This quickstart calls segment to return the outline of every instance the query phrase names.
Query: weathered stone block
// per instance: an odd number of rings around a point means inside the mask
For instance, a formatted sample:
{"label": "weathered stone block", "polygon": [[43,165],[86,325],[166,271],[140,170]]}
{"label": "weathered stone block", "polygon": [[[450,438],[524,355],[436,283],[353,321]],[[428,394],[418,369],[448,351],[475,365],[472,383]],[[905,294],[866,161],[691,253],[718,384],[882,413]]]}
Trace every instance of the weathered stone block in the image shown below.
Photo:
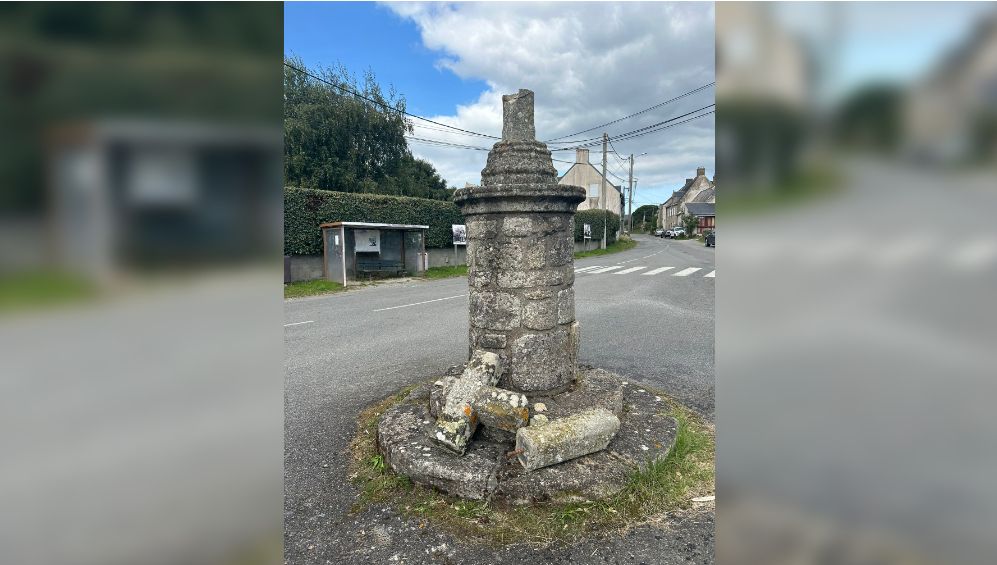
{"label": "weathered stone block", "polygon": [[499,271],[497,279],[499,288],[524,288],[548,286],[557,286],[563,284],[565,280],[565,276],[562,268],[551,270],[527,271],[513,270]]}
{"label": "weathered stone block", "polygon": [[558,302],[553,299],[547,299],[545,300],[533,300],[525,302],[522,312],[522,324],[524,327],[536,330],[547,330],[552,328],[556,325],[558,314]]}
{"label": "weathered stone block", "polygon": [[504,349],[507,344],[507,338],[504,334],[484,333],[476,340],[477,347],[488,349]]}
{"label": "weathered stone block", "polygon": [[473,353],[464,370],[461,378],[467,378],[472,379],[483,385],[493,385],[498,381],[503,369],[501,360],[497,354],[490,352],[477,350]]}
{"label": "weathered stone block", "polygon": [[545,259],[546,265],[554,267],[564,266],[573,260],[573,251],[574,251],[572,235],[568,234],[557,234],[549,237],[549,243],[545,250],[546,255]]}
{"label": "weathered stone block", "polygon": [[566,326],[560,326],[546,332],[525,334],[513,341],[511,365],[504,385],[514,390],[531,391],[553,391],[562,390],[568,386],[574,378],[574,356],[569,350],[570,329]]}
{"label": "weathered stone block", "polygon": [[445,417],[437,418],[437,423],[433,438],[435,442],[458,454],[463,454],[467,449],[468,445],[476,427],[476,422],[472,422],[472,418],[466,418],[450,419]]}
{"label": "weathered stone block", "polygon": [[557,299],[557,324],[564,324],[575,321],[575,309],[574,292],[573,287],[568,287],[558,292]]}
{"label": "weathered stone block", "polygon": [[502,99],[503,105],[503,120],[502,137],[503,141],[535,141],[534,110],[534,93],[526,89],[521,89],[515,94],[503,95]]}
{"label": "weathered stone block", "polygon": [[510,432],[514,432],[529,422],[529,401],[523,394],[488,386],[479,389],[472,404],[479,417],[479,421],[482,425]]}
{"label": "weathered stone block", "polygon": [[508,237],[522,237],[536,235],[542,231],[542,218],[537,215],[510,215],[504,218],[502,225],[502,234]]}
{"label": "weathered stone block", "polygon": [[553,420],[544,425],[518,428],[515,449],[523,451],[517,458],[527,471],[531,471],[566,461],[605,449],[620,428],[620,420],[610,411],[600,408],[596,408],[564,418]]}
{"label": "weathered stone block", "polygon": [[501,219],[489,219],[480,217],[467,220],[467,236],[469,240],[473,239],[477,240],[492,239],[500,233]]}
{"label": "weathered stone block", "polygon": [[519,237],[506,240],[503,244],[498,247],[499,257],[497,264],[500,271],[527,270],[525,271],[543,269],[545,265],[546,242],[543,238],[531,237]]}
{"label": "weathered stone block", "polygon": [[521,301],[519,297],[507,292],[484,290],[471,291],[469,302],[470,324],[474,327],[496,330],[510,330],[520,327]]}
{"label": "weathered stone block", "polygon": [[433,383],[430,391],[429,398],[430,413],[437,418],[442,414],[444,405],[446,400],[446,392],[452,384],[458,377],[447,375]]}
{"label": "weathered stone block", "polygon": [[552,298],[555,296],[555,289],[542,287],[540,288],[530,289],[523,292],[524,297],[530,300],[540,300]]}

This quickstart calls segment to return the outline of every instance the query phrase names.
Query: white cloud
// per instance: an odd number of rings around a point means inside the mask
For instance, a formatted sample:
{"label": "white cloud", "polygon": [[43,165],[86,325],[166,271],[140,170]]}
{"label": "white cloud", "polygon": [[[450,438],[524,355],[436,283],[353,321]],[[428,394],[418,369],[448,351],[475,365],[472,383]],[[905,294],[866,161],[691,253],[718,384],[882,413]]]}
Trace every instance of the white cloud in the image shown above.
{"label": "white cloud", "polygon": [[[417,24],[424,46],[440,54],[437,64],[464,78],[482,80],[489,86],[473,104],[457,106],[451,116],[428,116],[437,121],[473,131],[501,135],[501,95],[526,87],[536,92],[537,137],[542,140],[558,137],[611,121],[714,81],[714,16],[712,3],[484,3],[390,4],[395,13]],[[635,174],[640,180],[635,204],[663,201],[702,165],[711,173],[714,162],[713,116],[644,136],[613,143],[622,154],[649,152],[636,160]],[[479,183],[487,152],[411,144],[415,154],[432,162],[451,185],[463,186],[465,182]],[[612,137],[713,103],[713,88],[605,128]],[[417,136],[490,148],[493,140],[418,127]],[[574,152],[556,152],[553,157],[573,162]],[[586,139],[601,136],[602,129],[572,137]],[[625,173],[626,168],[610,157],[611,168]],[[601,159],[597,146],[591,152],[593,164]],[[554,162],[562,174],[570,165]]]}

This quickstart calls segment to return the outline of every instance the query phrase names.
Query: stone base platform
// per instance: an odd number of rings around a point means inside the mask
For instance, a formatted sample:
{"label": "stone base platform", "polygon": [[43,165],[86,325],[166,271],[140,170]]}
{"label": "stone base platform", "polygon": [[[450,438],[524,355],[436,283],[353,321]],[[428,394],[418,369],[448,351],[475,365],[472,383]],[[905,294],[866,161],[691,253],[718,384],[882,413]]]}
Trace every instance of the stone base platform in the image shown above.
{"label": "stone base platform", "polygon": [[[624,487],[630,474],[640,465],[666,455],[674,442],[677,424],[667,413],[667,404],[637,382],[627,382],[620,376],[603,370],[579,366],[577,382],[571,389],[554,397],[529,397],[532,417],[543,416],[551,420],[596,407],[606,408],[618,416],[621,422],[620,430],[605,450],[528,473],[516,459],[506,455],[514,450],[514,434],[479,427],[466,453],[460,457],[429,440],[436,422],[429,409],[430,382],[419,386],[401,403],[387,410],[378,421],[377,445],[386,462],[396,473],[407,476],[415,483],[433,487],[459,497],[473,499],[497,499],[516,504],[543,501],[595,500],[614,494]],[[546,405],[542,413],[533,409],[538,402]]]}

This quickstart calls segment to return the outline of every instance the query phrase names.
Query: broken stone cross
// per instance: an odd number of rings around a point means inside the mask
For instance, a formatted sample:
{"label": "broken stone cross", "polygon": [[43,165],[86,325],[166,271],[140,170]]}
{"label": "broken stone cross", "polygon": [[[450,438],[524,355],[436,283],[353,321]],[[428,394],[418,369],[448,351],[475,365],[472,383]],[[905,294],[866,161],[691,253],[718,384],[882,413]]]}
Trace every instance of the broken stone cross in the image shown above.
{"label": "broken stone cross", "polygon": [[494,144],[482,173],[482,184],[457,190],[454,199],[466,221],[469,293],[469,351],[482,350],[498,354],[504,363],[499,385],[526,394],[547,396],[568,390],[574,381],[579,337],[574,308],[573,234],[575,209],[586,197],[584,188],[559,184],[548,147],[535,139],[534,93],[524,89],[503,97],[503,121],[502,140]]}
{"label": "broken stone cross", "polygon": [[438,418],[432,439],[441,445],[461,455],[466,451],[470,440],[479,423],[491,427],[511,432],[515,432],[529,421],[528,401],[525,395],[495,387],[501,373],[501,360],[494,352],[476,351],[460,377],[441,382],[431,395],[431,412]]}

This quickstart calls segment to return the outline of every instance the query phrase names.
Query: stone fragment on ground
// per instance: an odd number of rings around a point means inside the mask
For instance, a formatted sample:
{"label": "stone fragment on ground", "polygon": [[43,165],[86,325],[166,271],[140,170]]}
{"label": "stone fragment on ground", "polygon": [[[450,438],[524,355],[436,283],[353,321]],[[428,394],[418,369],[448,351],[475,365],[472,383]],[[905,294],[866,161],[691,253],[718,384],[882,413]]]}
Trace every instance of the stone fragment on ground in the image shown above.
{"label": "stone fragment on ground", "polygon": [[528,472],[567,461],[602,450],[606,447],[620,428],[620,419],[607,409],[597,407],[551,421],[543,426],[522,428],[517,431],[516,446],[519,461]]}
{"label": "stone fragment on ground", "polygon": [[594,408],[602,408],[614,413],[620,419],[620,428],[604,450],[529,472],[513,457],[506,456],[515,449],[513,433],[480,425],[463,457],[459,456],[429,439],[437,424],[429,410],[432,383],[416,389],[405,402],[388,410],[379,422],[377,432],[378,448],[392,469],[419,484],[427,485],[457,496],[474,499],[493,498],[515,503],[555,500],[590,500],[610,496],[624,487],[630,475],[638,466],[666,455],[674,441],[677,425],[674,419],[666,414],[667,404],[656,401],[653,393],[637,391],[643,386],[635,383],[622,387],[622,378],[608,371],[580,367],[576,385],[566,393],[541,401],[548,407],[544,414],[533,414],[528,425],[540,427],[542,419],[549,418],[548,426],[557,417]]}

